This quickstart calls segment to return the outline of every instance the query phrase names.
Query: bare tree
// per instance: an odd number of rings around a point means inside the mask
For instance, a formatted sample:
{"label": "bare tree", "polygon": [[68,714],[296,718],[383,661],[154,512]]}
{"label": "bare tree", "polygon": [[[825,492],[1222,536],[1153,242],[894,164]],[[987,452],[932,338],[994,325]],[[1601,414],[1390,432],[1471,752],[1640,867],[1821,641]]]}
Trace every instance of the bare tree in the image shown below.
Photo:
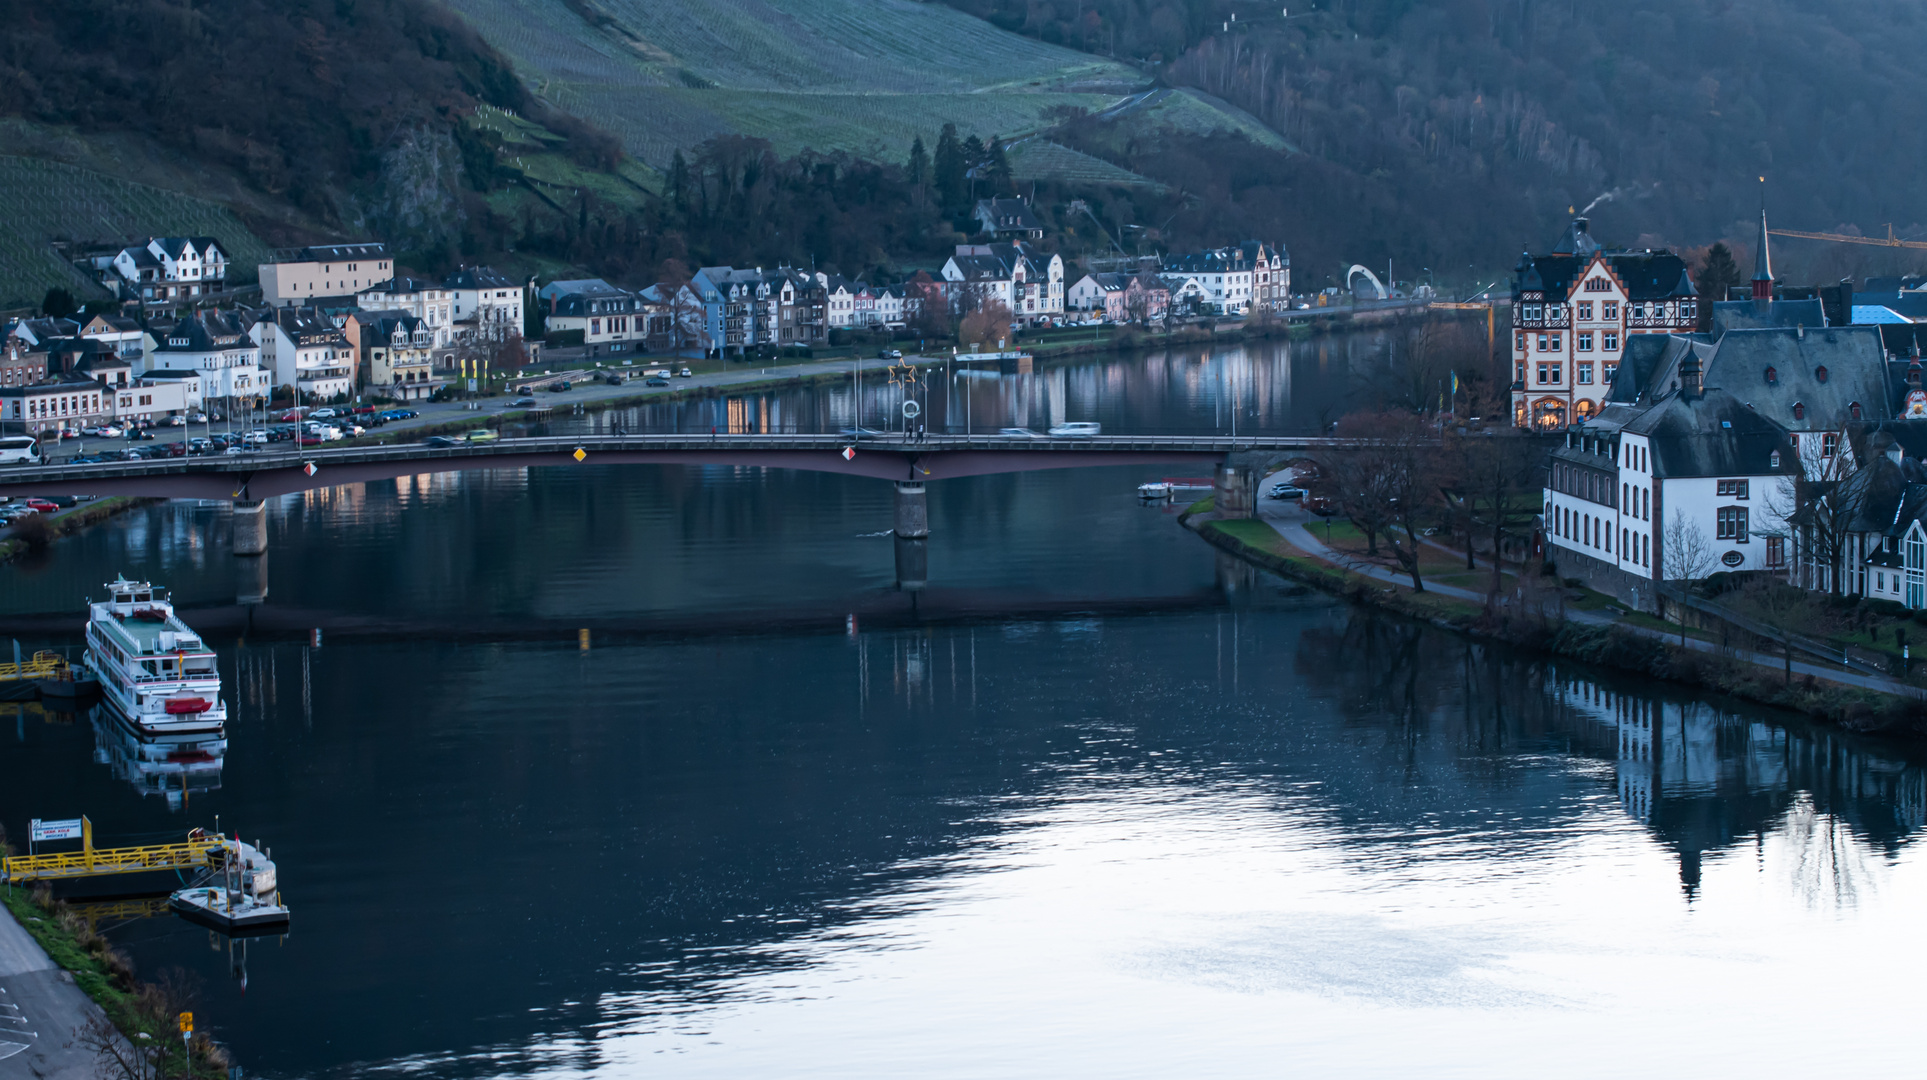
{"label": "bare tree", "polygon": [[1486,529],[1491,541],[1491,577],[1486,599],[1486,611],[1494,609],[1503,591],[1503,555],[1508,538],[1530,528],[1540,510],[1548,447],[1543,439],[1509,427],[1502,432],[1491,429],[1481,432],[1448,435],[1442,460],[1449,473],[1441,478],[1448,498],[1456,504],[1466,522],[1467,568],[1475,566],[1473,550],[1475,530]]}
{"label": "bare tree", "polygon": [[1009,308],[999,297],[984,297],[964,319],[959,326],[958,337],[960,344],[967,345],[978,343],[990,344],[1006,340],[1010,337],[1012,316]]}
{"label": "bare tree", "polygon": [[[1664,579],[1675,584],[1684,592],[1692,583],[1706,576],[1716,561],[1713,546],[1700,526],[1689,520],[1681,510],[1675,509],[1661,536],[1662,544],[1661,568]],[[1683,602],[1680,614],[1681,636],[1684,643],[1686,627]]]}
{"label": "bare tree", "polygon": [[1749,581],[1737,599],[1740,610],[1766,626],[1780,640],[1785,664],[1784,677],[1787,682],[1791,681],[1792,634],[1804,626],[1807,613],[1807,597],[1803,590],[1765,575],[1761,575]]}
{"label": "bare tree", "polygon": [[1401,569],[1410,576],[1414,591],[1425,591],[1419,568],[1423,517],[1434,505],[1439,490],[1435,481],[1436,433],[1422,418],[1405,412],[1370,412],[1350,414],[1338,423],[1338,438],[1355,440],[1355,445],[1337,456],[1337,467],[1326,474],[1325,489],[1367,534],[1369,554],[1376,554],[1378,540],[1384,540]]}
{"label": "bare tree", "polygon": [[1845,558],[1850,540],[1851,527],[1860,510],[1860,493],[1866,490],[1842,483],[1854,472],[1851,449],[1843,433],[1805,433],[1794,438],[1800,464],[1790,501],[1784,492],[1775,495],[1776,503],[1792,502],[1792,513],[1780,516],[1796,524],[1801,585],[1838,594],[1843,591]]}

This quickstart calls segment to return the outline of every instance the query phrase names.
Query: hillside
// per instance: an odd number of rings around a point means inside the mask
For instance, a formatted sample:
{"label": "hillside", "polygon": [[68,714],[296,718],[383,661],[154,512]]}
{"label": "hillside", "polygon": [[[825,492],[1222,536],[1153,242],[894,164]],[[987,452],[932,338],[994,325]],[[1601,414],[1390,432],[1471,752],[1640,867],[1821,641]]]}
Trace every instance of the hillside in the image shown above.
{"label": "hillside", "polygon": [[[1764,174],[1775,223],[1798,230],[1879,233],[1887,221],[1913,237],[1927,231],[1927,179],[1916,166],[1927,147],[1927,85],[1913,61],[1927,43],[1927,12],[1905,0],[1821,6],[1794,0],[1633,0],[1608,7],[1465,0],[1328,0],[1267,10],[1224,0],[946,0],[951,6],[1037,40],[1147,62],[1167,86],[1201,89],[1249,112],[1306,155],[1299,161],[1224,148],[1220,160],[1252,178],[1217,186],[1237,211],[1200,206],[1173,226],[1211,233],[1235,220],[1275,220],[1307,269],[1325,273],[1349,261],[1431,268],[1452,280],[1501,272],[1521,247],[1547,243],[1572,208],[1592,207],[1596,233],[1622,244],[1703,246],[1718,238],[1749,247]],[[1918,265],[1893,251],[1789,241],[1775,251],[1784,272],[1811,280]],[[1073,145],[1167,182],[1201,148],[1149,139],[1128,147],[1098,132]]]}

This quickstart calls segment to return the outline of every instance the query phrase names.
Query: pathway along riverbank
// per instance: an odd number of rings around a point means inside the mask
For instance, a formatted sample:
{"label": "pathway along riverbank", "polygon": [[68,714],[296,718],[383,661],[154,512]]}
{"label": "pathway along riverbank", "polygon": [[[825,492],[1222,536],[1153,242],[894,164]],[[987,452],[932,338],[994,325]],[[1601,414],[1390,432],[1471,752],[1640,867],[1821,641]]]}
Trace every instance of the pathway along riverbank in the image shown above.
{"label": "pathway along riverbank", "polygon": [[1694,637],[1678,643],[1672,633],[1605,615],[1568,610],[1556,580],[1522,576],[1516,593],[1500,611],[1488,611],[1481,600],[1464,599],[1462,588],[1415,593],[1409,587],[1336,564],[1298,546],[1264,520],[1219,520],[1205,501],[1180,514],[1180,523],[1220,550],[1251,565],[1357,603],[1411,617],[1465,635],[1695,687],[1765,705],[1796,711],[1845,731],[1927,743],[1927,704],[1920,699],[1876,690],[1868,677],[1795,660],[1789,679],[1781,657],[1732,648]]}

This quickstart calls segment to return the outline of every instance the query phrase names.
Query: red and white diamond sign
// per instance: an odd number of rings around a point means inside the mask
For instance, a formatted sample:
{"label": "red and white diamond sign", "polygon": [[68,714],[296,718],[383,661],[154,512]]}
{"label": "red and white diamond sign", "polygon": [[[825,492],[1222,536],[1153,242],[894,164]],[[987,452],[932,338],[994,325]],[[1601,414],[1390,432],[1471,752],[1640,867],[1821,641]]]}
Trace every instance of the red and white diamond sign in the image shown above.
{"label": "red and white diamond sign", "polygon": [[318,467],[311,461],[303,463],[303,472],[307,475],[311,477],[318,471]]}
{"label": "red and white diamond sign", "polygon": [[855,455],[855,451],[853,447],[847,447],[841,452],[841,456],[847,461],[853,459]]}

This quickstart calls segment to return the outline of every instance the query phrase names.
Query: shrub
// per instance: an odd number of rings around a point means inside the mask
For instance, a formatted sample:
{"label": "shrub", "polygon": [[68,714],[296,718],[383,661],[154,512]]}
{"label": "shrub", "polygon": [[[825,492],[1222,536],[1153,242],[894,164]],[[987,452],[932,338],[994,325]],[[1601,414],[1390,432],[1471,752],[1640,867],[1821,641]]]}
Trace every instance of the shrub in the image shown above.
{"label": "shrub", "polygon": [[37,551],[46,548],[57,534],[52,522],[40,514],[33,514],[16,521],[12,527],[14,538],[24,543],[29,550]]}

